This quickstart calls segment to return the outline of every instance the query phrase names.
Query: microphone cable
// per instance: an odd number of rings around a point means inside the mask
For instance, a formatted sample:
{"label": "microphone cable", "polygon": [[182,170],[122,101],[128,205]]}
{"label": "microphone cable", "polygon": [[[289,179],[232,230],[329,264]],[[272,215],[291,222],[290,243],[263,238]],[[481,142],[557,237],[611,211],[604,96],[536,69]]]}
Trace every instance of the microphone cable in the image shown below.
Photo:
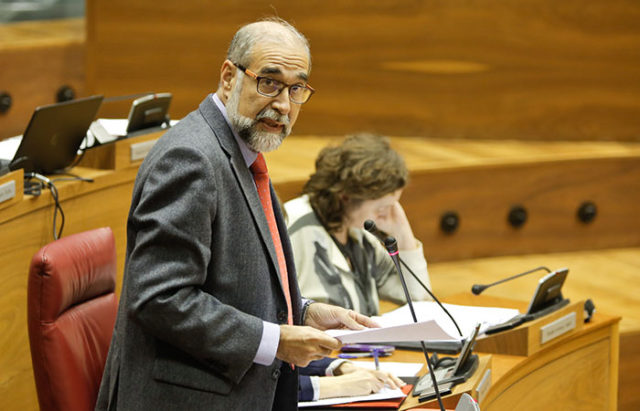
{"label": "microphone cable", "polygon": [[[72,175],[68,177],[57,178],[52,180],[45,176],[34,172],[25,173],[25,194],[29,195],[40,196],[42,188],[48,188],[54,201],[54,210],[52,226],[52,232],[54,240],[61,238],[65,223],[65,214],[60,202],[59,191],[55,184],[58,181],[71,181],[78,180],[88,182],[93,182],[94,180],[78,176]],[[39,182],[35,184],[27,183],[27,179],[34,179]],[[58,212],[60,215],[60,226],[57,231]]]}

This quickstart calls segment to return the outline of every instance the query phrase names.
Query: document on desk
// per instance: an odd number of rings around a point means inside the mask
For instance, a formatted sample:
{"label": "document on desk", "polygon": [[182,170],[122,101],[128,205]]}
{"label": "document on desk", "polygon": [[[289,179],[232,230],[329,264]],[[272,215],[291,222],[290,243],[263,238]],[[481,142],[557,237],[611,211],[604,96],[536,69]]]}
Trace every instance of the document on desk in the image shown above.
{"label": "document on desk", "polygon": [[[481,323],[480,334],[490,326],[503,323],[520,313],[517,309],[457,305],[451,304],[443,304],[457,322],[464,337],[470,335],[476,324]],[[458,332],[451,320],[435,302],[427,301],[413,302],[414,308],[418,321],[423,321],[434,320],[447,334],[451,335],[458,336]],[[407,304],[397,309],[374,319],[379,324],[384,327],[388,326],[408,323],[412,322],[412,316]]]}
{"label": "document on desk", "polygon": [[368,401],[378,401],[404,397],[407,395],[400,389],[391,389],[385,386],[382,390],[377,393],[363,396],[342,397],[319,400],[316,401],[302,402],[297,403],[299,408],[312,407],[327,406],[339,404],[344,404],[353,402]]}
{"label": "document on desk", "polygon": [[0,159],[9,161],[13,159],[15,155],[22,140],[22,135],[6,138],[0,142]]}
{"label": "document on desk", "polygon": [[369,343],[374,342],[379,343],[404,341],[405,342],[418,341],[437,340],[441,341],[446,340],[459,340],[445,332],[436,321],[430,320],[421,322],[396,325],[384,326],[380,328],[367,328],[363,330],[330,330],[324,331],[329,335],[338,339],[344,343]]}
{"label": "document on desk", "polygon": [[[386,361],[379,361],[379,370],[387,372],[399,377],[415,377],[420,371],[425,363],[410,363]],[[374,361],[357,361],[356,364],[360,367],[365,368],[371,370],[375,370],[376,366]]]}
{"label": "document on desk", "polygon": [[[120,119],[100,118],[92,123],[90,130],[91,133],[100,144],[105,144],[127,136],[128,119]],[[180,120],[171,120],[169,125],[173,126],[177,124]],[[167,127],[163,124],[162,129]]]}

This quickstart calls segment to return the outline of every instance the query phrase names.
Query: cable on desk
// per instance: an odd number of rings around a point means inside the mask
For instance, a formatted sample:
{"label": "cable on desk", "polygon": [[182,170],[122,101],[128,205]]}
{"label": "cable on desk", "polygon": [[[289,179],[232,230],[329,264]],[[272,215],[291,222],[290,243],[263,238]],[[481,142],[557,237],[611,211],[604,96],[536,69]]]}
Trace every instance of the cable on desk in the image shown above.
{"label": "cable on desk", "polygon": [[[41,189],[47,187],[50,191],[55,204],[54,209],[52,228],[52,232],[54,240],[57,240],[62,237],[65,221],[65,214],[60,202],[59,193],[57,188],[54,182],[61,181],[73,181],[77,180],[87,182],[92,182],[94,180],[74,175],[70,175],[70,177],[63,177],[52,180],[45,176],[34,172],[25,173],[25,194],[35,195],[37,196],[41,194]],[[60,215],[60,227],[57,231],[58,212]],[[29,179],[34,179],[38,181],[37,183],[30,182]]]}

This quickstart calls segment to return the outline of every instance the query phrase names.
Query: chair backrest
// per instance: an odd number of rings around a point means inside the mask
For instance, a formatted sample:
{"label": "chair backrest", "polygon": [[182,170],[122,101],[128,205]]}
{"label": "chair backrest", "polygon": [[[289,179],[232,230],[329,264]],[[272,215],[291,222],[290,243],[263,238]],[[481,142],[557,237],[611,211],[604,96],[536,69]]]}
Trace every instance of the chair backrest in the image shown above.
{"label": "chair backrest", "polygon": [[117,301],[115,293],[116,273],[116,257],[114,236],[110,228],[101,228],[62,238],[43,247],[33,256],[28,279],[28,325],[33,367],[39,403],[42,410],[93,410],[95,405],[117,312]]}

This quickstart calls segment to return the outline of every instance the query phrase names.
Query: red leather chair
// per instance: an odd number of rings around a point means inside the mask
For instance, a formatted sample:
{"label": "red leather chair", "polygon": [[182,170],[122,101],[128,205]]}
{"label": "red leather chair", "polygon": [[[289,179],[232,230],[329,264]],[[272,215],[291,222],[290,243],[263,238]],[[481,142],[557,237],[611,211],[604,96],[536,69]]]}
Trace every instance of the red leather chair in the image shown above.
{"label": "red leather chair", "polygon": [[115,293],[116,273],[116,257],[114,237],[110,228],[101,228],[62,238],[43,247],[33,256],[28,279],[28,325],[33,367],[39,403],[41,410],[93,410],[95,405],[117,312],[117,301]]}

